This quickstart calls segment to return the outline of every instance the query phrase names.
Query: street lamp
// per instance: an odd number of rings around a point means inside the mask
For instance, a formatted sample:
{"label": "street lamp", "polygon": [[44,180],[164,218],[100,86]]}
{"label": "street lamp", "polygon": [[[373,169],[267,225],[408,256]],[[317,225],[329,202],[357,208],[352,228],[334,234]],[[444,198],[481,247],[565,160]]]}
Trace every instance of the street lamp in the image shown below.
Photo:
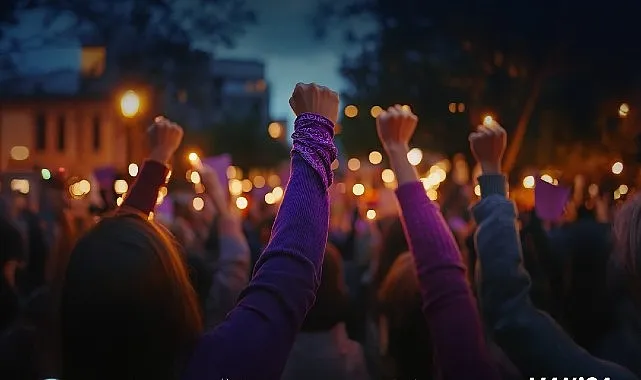
{"label": "street lamp", "polygon": [[127,118],[133,118],[139,113],[140,107],[140,98],[136,92],[132,90],[128,90],[122,97],[120,103],[122,115]]}
{"label": "street lamp", "polygon": [[[127,119],[132,119],[136,117],[139,113],[140,109],[140,97],[136,92],[132,90],[128,90],[121,96],[120,102],[121,114]],[[127,152],[126,152],[128,163],[131,163],[133,154],[133,141],[132,143],[133,135],[133,125],[126,125],[126,137],[127,141],[126,144]]]}

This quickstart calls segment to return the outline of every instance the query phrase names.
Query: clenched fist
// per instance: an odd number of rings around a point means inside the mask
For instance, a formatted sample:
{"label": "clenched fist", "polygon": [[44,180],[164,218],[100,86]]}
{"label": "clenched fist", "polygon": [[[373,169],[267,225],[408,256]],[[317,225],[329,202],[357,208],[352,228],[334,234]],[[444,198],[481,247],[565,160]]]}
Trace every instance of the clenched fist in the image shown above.
{"label": "clenched fist", "polygon": [[387,111],[381,112],[376,121],[378,136],[383,146],[388,152],[392,149],[408,149],[409,141],[413,135],[417,125],[418,119],[412,112],[403,110],[399,104],[393,107],[389,107]]}
{"label": "clenched fist", "polygon": [[310,84],[298,83],[295,88],[289,102],[292,109],[297,116],[303,113],[313,113],[323,116],[336,124],[338,119],[339,97],[337,93],[326,87],[312,83]]}
{"label": "clenched fist", "polygon": [[507,144],[507,137],[506,132],[497,122],[493,122],[488,125],[482,125],[477,128],[477,131],[472,133],[469,138],[471,151],[485,174],[496,174],[500,173],[502,160]]}
{"label": "clenched fist", "polygon": [[183,135],[183,130],[180,126],[161,116],[159,116],[148,130],[148,137],[150,142],[151,150],[150,158],[163,163],[167,163],[172,157],[182,141]]}

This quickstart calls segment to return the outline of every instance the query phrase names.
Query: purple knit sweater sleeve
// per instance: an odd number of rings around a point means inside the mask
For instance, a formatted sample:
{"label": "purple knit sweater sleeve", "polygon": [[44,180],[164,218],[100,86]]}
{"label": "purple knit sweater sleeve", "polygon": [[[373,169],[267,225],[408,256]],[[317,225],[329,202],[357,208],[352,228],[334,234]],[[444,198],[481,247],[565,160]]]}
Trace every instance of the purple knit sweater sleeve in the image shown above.
{"label": "purple knit sweater sleeve", "polygon": [[429,200],[421,183],[417,182],[400,186],[397,193],[402,212],[402,219],[406,235],[417,267],[423,303],[423,310],[431,335],[436,355],[436,360],[443,379],[478,379],[491,380],[499,378],[485,344],[482,327],[474,299],[466,280],[465,271],[457,244],[440,212],[438,206]]}
{"label": "purple knit sweater sleeve", "polygon": [[188,364],[183,379],[188,380],[222,379],[239,380],[279,380],[298,331],[308,311],[315,301],[315,293],[319,285],[320,274],[329,226],[329,200],[327,187],[331,180],[330,164],[335,157],[336,152],[333,143],[333,124],[325,118],[307,114],[299,117],[296,121],[291,166],[291,177],[273,228],[271,240],[257,263],[254,275],[249,285],[240,296],[237,306],[231,311],[224,322],[201,338]]}

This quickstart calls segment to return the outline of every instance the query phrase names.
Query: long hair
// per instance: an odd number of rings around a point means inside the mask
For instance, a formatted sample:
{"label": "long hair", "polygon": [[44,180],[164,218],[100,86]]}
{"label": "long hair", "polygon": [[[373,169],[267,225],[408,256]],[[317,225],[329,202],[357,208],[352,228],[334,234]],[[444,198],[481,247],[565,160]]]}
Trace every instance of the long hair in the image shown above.
{"label": "long hair", "polygon": [[394,221],[383,234],[382,244],[378,256],[378,263],[373,280],[373,287],[376,292],[386,277],[393,264],[400,255],[409,250],[409,246],[406,239],[402,223],[399,217]]}
{"label": "long hair", "polygon": [[616,215],[613,226],[613,232],[615,248],[611,260],[615,272],[623,277],[621,281],[632,299],[634,299],[637,307],[641,309],[641,281],[639,277],[641,266],[641,195],[637,195],[623,204],[623,205]]}
{"label": "long hair", "polygon": [[433,354],[431,340],[428,327],[425,323],[421,308],[422,304],[418,276],[413,256],[409,251],[402,254],[395,260],[382,284],[378,293],[378,298],[385,321],[385,337],[381,337],[387,346],[385,351],[396,361],[396,377],[401,378],[410,378],[431,379]]}
{"label": "long hair", "polygon": [[316,296],[316,302],[310,311],[309,311],[303,324],[301,330],[309,332],[316,331],[326,331],[331,329],[339,323],[345,321],[348,303],[347,291],[344,279],[344,273],[342,257],[337,248],[328,243],[326,249],[323,262],[321,283]]}
{"label": "long hair", "polygon": [[164,229],[138,214],[128,213],[104,219],[78,241],[69,258],[60,296],[60,317],[62,356],[62,378],[67,380],[136,379],[175,379],[179,377],[186,360],[202,331],[202,323],[196,294],[190,282],[181,253],[170,234]]}
{"label": "long hair", "polygon": [[410,252],[405,252],[399,256],[394,262],[386,276],[378,292],[378,300],[391,312],[399,314],[397,319],[404,319],[405,313],[416,305],[421,303],[419,282],[413,257]]}

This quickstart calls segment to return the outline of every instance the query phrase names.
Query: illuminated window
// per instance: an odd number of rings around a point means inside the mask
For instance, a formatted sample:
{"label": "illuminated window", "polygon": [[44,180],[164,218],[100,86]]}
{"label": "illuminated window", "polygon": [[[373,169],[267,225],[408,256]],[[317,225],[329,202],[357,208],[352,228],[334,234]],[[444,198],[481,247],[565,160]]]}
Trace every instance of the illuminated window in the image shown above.
{"label": "illuminated window", "polygon": [[94,151],[96,152],[100,151],[101,145],[101,119],[100,115],[96,115],[93,117],[92,124],[92,146]]}
{"label": "illuminated window", "polygon": [[46,150],[46,116],[43,112],[36,114],[35,121],[35,142],[36,150],[41,151]]}
{"label": "illuminated window", "polygon": [[65,151],[66,139],[66,119],[64,115],[60,115],[58,118],[57,125],[57,148],[59,152],[63,152]]}
{"label": "illuminated window", "polygon": [[81,63],[80,67],[83,77],[96,78],[101,77],[105,71],[106,51],[105,47],[83,47],[81,54]]}

